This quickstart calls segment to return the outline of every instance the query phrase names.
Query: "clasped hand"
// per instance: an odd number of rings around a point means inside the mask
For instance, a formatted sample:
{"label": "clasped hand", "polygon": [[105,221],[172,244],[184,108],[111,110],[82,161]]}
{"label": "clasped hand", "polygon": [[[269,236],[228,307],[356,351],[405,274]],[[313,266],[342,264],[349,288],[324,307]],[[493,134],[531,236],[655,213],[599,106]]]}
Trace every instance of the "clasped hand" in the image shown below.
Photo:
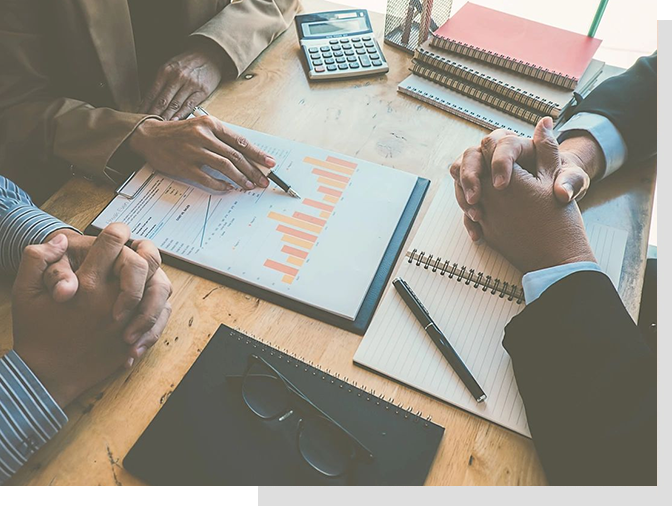
{"label": "clasped hand", "polygon": [[130,248],[125,246],[131,232],[124,224],[113,224],[105,228],[97,238],[81,235],[69,230],[59,230],[49,236],[44,244],[29,246],[24,251],[13,289],[12,300],[14,348],[61,406],[65,406],[85,390],[107,377],[123,365],[129,368],[156,342],[166,326],[171,310],[168,299],[172,291],[170,282],[160,266],[161,260],[158,250],[150,241],[135,241]]}
{"label": "clasped hand", "polygon": [[479,147],[468,149],[451,167],[457,200],[464,213],[464,224],[472,239],[476,241],[483,239],[524,273],[548,267],[579,261],[595,261],[586,234],[579,208],[574,199],[585,193],[590,180],[581,168],[571,162],[570,158],[561,156],[553,131],[551,118],[544,118],[536,126],[533,139],[524,139],[501,130],[486,137]]}

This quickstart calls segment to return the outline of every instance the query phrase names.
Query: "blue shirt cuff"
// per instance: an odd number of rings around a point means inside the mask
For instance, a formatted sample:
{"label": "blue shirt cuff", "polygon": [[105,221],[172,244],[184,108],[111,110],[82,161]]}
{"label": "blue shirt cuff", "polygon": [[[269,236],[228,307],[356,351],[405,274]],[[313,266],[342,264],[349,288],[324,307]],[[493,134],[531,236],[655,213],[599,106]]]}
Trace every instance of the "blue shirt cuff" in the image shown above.
{"label": "blue shirt cuff", "polygon": [[576,131],[583,131],[589,133],[596,141],[600,147],[604,155],[606,163],[605,177],[611,174],[617,170],[625,163],[628,153],[627,147],[621,134],[611,121],[605,117],[601,115],[593,113],[579,113],[571,118],[558,129],[558,142],[562,142],[569,132]]}
{"label": "blue shirt cuff", "polygon": [[557,282],[573,273],[581,271],[595,271],[602,272],[597,263],[584,261],[566,264],[530,272],[524,275],[522,279],[525,301],[528,305],[540,297],[544,291]]}
{"label": "blue shirt cuff", "polygon": [[68,421],[67,416],[50,395],[34,374],[13,350],[0,359],[0,486],[27,462],[29,458],[57,433]]}

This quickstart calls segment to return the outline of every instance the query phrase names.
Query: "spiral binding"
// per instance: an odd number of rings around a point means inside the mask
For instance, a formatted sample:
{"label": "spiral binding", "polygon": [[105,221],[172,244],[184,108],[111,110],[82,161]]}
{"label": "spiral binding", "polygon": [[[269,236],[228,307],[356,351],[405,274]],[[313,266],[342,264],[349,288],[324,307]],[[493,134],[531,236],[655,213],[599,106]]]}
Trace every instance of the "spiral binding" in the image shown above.
{"label": "spiral binding", "polygon": [[417,88],[409,85],[405,86],[400,85],[398,89],[401,92],[450,113],[490,130],[501,129],[505,129],[513,132],[520,136],[530,138],[531,136],[528,132],[524,132],[513,126],[498,122],[474,112],[471,110],[458,105],[442,98],[436,97],[432,94]]}
{"label": "spiral binding", "polygon": [[447,275],[449,279],[454,279],[458,282],[463,282],[467,286],[471,285],[476,289],[480,288],[484,292],[490,292],[491,295],[499,294],[500,299],[506,297],[508,301],[516,301],[517,304],[521,304],[524,300],[524,294],[523,289],[507,282],[503,282],[498,278],[493,279],[490,275],[486,275],[482,272],[476,273],[474,269],[470,269],[464,265],[460,266],[456,263],[451,263],[450,260],[428,255],[423,251],[418,252],[418,249],[413,249],[411,253],[407,255],[409,264],[415,263],[416,266],[421,266],[443,276]]}
{"label": "spiral binding", "polygon": [[442,55],[433,52],[422,47],[417,47],[415,57],[418,61],[454,75],[460,79],[468,81],[479,87],[487,89],[511,99],[516,100],[524,106],[537,110],[542,114],[550,115],[557,119],[561,108],[560,104],[544,98],[501,81],[461,63],[457,63]]}
{"label": "spiral binding", "polygon": [[257,354],[264,354],[267,361],[278,360],[297,368],[302,368],[304,372],[328,382],[343,391],[361,398],[397,415],[401,415],[405,418],[417,423],[422,422],[424,427],[429,427],[432,417],[430,416],[424,417],[421,411],[414,412],[413,406],[404,407],[401,403],[396,404],[394,398],[390,397],[386,400],[384,395],[378,394],[372,389],[358,385],[356,381],[350,382],[348,377],[343,377],[339,374],[323,368],[318,364],[309,361],[307,362],[286,349],[282,350],[275,347],[265,340],[247,335],[240,329],[235,329],[235,332],[229,332],[229,337],[235,338],[246,345],[252,346]]}
{"label": "spiral binding", "polygon": [[469,57],[474,58],[512,70],[546,82],[560,86],[567,89],[574,90],[578,83],[578,78],[525,62],[471,45],[467,45],[457,40],[433,34],[431,36],[430,45]]}

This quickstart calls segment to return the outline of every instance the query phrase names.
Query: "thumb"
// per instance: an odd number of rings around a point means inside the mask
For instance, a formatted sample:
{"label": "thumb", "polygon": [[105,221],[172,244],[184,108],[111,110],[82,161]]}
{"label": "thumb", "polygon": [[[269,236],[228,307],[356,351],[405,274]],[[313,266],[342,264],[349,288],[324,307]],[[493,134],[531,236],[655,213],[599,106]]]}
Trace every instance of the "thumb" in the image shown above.
{"label": "thumb", "polygon": [[554,193],[557,200],[563,203],[568,203],[573,200],[580,200],[585,194],[590,184],[590,178],[584,170],[576,166],[569,166],[563,168],[556,174],[554,184]]}
{"label": "thumb", "polygon": [[13,289],[18,290],[34,292],[42,292],[45,288],[43,281],[43,276],[48,267],[62,258],[66,251],[68,246],[68,238],[63,234],[58,234],[47,243],[29,246],[24,249]]}
{"label": "thumb", "polygon": [[560,167],[560,160],[558,143],[553,133],[553,120],[549,117],[544,117],[536,125],[533,136],[533,140],[537,161],[537,176],[554,174],[556,170]]}

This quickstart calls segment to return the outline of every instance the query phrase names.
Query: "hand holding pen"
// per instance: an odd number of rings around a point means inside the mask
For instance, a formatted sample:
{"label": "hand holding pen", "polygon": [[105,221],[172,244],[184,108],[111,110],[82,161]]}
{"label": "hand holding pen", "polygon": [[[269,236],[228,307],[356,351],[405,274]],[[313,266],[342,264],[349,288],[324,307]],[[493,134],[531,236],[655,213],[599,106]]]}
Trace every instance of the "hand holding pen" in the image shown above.
{"label": "hand holding pen", "polygon": [[[300,195],[291,188],[291,186],[286,183],[272,171],[275,166],[275,162],[273,159],[273,165],[266,164],[266,167],[262,167],[254,158],[248,158],[247,161],[265,176],[279,186],[284,191],[294,198],[301,199]],[[209,113],[202,108],[197,106],[193,112],[194,116],[199,117],[209,116]],[[264,187],[269,185],[267,183]]]}
{"label": "hand holding pen", "polygon": [[260,168],[269,171],[276,166],[276,161],[271,156],[255,146],[242,136],[213,117],[204,116],[181,121],[162,121],[152,118],[147,119],[138,125],[127,141],[130,149],[157,170],[170,175],[185,178],[212,189],[222,191],[233,188],[231,184],[218,178],[214,178],[201,169],[206,165],[220,172],[245,190],[268,187],[269,179]]}

